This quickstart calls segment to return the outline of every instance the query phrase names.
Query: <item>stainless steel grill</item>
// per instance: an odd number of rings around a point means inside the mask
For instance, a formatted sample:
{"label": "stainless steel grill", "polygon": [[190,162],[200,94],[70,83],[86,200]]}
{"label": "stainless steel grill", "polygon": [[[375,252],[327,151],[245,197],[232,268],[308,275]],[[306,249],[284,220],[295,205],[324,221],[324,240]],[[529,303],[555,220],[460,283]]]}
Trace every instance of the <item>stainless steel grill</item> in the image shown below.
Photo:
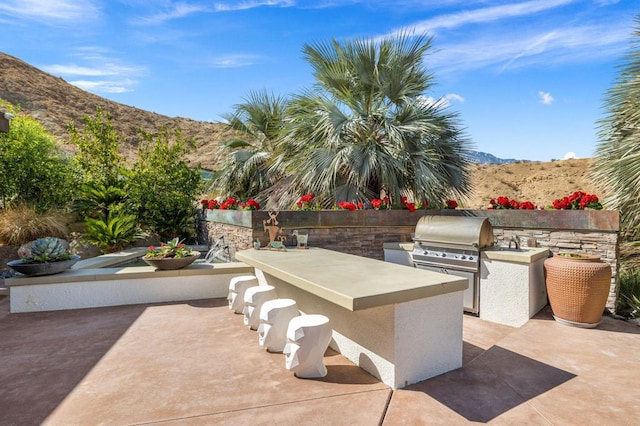
{"label": "stainless steel grill", "polygon": [[414,235],[414,248],[412,252],[412,258],[415,267],[462,277],[469,279],[469,287],[464,294],[464,310],[475,314],[479,313],[480,252],[484,249],[492,246],[494,242],[493,228],[487,217],[432,216],[423,216],[417,223]]}

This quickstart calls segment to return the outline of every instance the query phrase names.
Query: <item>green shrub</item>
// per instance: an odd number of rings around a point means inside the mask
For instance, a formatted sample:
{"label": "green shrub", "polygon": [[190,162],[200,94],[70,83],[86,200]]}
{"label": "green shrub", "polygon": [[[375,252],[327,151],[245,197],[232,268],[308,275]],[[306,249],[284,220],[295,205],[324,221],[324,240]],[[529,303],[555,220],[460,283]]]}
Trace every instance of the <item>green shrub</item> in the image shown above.
{"label": "green shrub", "polygon": [[629,315],[635,318],[640,318],[640,269],[634,268],[621,268],[620,275],[620,286],[618,304],[618,309],[621,315]]}
{"label": "green shrub", "polygon": [[93,117],[83,116],[84,127],[81,133],[72,122],[67,126],[71,141],[78,147],[78,151],[74,157],[74,163],[81,169],[83,182],[88,183],[95,183],[105,186],[118,186],[123,166],[123,159],[117,149],[121,138],[111,121],[111,115],[98,107],[96,113]]}
{"label": "green shrub", "polygon": [[106,186],[102,183],[94,182],[83,185],[80,190],[80,197],[73,201],[72,209],[76,213],[83,217],[88,217],[97,218],[101,216],[108,216],[111,210],[120,210],[127,199],[127,195],[123,188],[116,186]]}
{"label": "green shrub", "polygon": [[128,246],[137,240],[147,236],[147,234],[138,227],[135,215],[125,214],[115,212],[111,212],[108,216],[103,216],[97,219],[91,218],[86,218],[85,222],[86,226],[86,240],[90,243],[96,245],[106,252],[112,252],[120,250]]}
{"label": "green shrub", "polygon": [[131,208],[144,228],[159,235],[162,240],[170,240],[177,237],[181,240],[191,240],[195,233],[195,219],[199,198],[203,185],[202,177],[197,168],[192,168],[182,159],[194,145],[192,141],[183,139],[180,132],[163,129],[159,134],[152,135],[141,132],[144,140],[139,149],[138,160],[126,174],[127,181],[126,190]]}
{"label": "green shrub", "polygon": [[11,122],[9,133],[0,133],[0,207],[6,208],[13,204],[26,203],[35,206],[38,211],[44,211],[52,207],[65,205],[71,198],[77,186],[77,182],[75,170],[70,160],[57,148],[54,137],[46,131],[40,123],[32,118],[18,113],[16,108],[9,104],[8,110],[15,113],[16,117]]}

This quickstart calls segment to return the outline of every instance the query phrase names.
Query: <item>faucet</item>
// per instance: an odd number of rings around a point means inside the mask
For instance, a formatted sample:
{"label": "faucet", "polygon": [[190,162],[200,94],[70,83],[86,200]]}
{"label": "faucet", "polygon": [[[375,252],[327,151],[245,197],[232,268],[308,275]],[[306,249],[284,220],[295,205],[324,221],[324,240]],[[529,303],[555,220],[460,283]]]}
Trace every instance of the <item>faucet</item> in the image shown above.
{"label": "faucet", "polygon": [[511,239],[509,242],[508,248],[511,248],[512,243],[514,243],[515,247],[515,249],[520,249],[520,237],[516,235],[514,237],[513,235]]}

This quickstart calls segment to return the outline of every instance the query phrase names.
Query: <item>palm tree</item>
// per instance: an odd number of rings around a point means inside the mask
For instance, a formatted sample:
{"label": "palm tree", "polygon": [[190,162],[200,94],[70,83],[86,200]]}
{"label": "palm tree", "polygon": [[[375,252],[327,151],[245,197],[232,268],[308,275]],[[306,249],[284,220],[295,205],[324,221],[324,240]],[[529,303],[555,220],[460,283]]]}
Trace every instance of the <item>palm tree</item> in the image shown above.
{"label": "palm tree", "polygon": [[621,211],[622,228],[630,239],[636,240],[640,239],[640,168],[640,14],[635,19],[637,26],[633,35],[632,48],[621,66],[614,86],[608,90],[605,105],[608,114],[600,123],[599,137],[600,142],[596,150],[596,158],[594,179],[602,184],[609,197],[605,200],[608,207]]}
{"label": "palm tree", "polygon": [[286,164],[296,187],[305,192],[313,192],[328,204],[338,200],[365,200],[378,196],[383,189],[397,201],[404,195],[420,200],[439,203],[449,196],[463,196],[470,188],[466,142],[457,124],[457,115],[444,111],[443,102],[431,102],[424,96],[433,83],[433,76],[423,68],[423,58],[431,46],[431,38],[403,34],[378,41],[362,40],[305,45],[303,52],[315,71],[316,84],[313,89],[294,97],[287,114],[286,131],[281,140],[290,156]]}
{"label": "palm tree", "polygon": [[233,195],[239,198],[244,199],[257,196],[276,182],[282,177],[282,173],[277,164],[277,142],[282,128],[287,102],[284,98],[269,94],[265,91],[251,93],[243,104],[236,105],[234,113],[227,117],[228,124],[235,132],[238,137],[222,142],[225,148],[224,157],[221,168],[214,174],[212,189],[226,195]]}

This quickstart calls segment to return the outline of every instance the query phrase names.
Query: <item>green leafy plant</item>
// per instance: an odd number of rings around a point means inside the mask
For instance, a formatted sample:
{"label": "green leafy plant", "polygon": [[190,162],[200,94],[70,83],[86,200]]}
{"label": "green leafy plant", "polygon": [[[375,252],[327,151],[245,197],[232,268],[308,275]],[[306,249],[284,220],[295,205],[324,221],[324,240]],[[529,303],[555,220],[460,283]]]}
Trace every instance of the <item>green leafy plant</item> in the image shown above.
{"label": "green leafy plant", "polygon": [[179,130],[171,130],[166,128],[154,135],[142,132],[144,140],[141,144],[138,155],[139,159],[126,174],[127,182],[125,188],[129,198],[127,210],[136,215],[141,225],[146,229],[159,235],[161,239],[167,240],[177,237],[184,239],[190,239],[195,233],[195,219],[197,211],[197,201],[202,190],[203,182],[200,172],[189,165],[184,158],[193,145],[193,141],[183,139]]}
{"label": "green leafy plant", "polygon": [[166,243],[162,243],[159,247],[150,246],[144,258],[149,259],[181,258],[192,256],[199,253],[198,252],[188,248],[178,238],[174,238]]}
{"label": "green leafy plant", "polygon": [[85,222],[86,228],[86,238],[88,242],[96,245],[107,252],[113,252],[124,248],[139,239],[146,237],[148,234],[140,229],[135,215],[112,212],[108,216],[104,216],[97,218],[86,218]]}
{"label": "green leafy plant", "polygon": [[93,117],[83,116],[84,126],[81,132],[74,123],[70,123],[67,128],[72,142],[78,147],[78,151],[74,157],[74,161],[82,172],[84,183],[96,183],[106,186],[117,186],[121,178],[123,166],[123,160],[117,149],[122,138],[113,126],[110,113],[104,111],[98,107]]}
{"label": "green leafy plant", "polygon": [[18,108],[7,103],[7,110],[15,115],[8,133],[0,133],[0,208],[6,208],[23,202],[32,205],[39,211],[44,211],[52,207],[64,206],[72,196],[77,186],[76,172],[70,160],[57,148],[54,137],[46,131],[40,123],[31,117],[21,114]]}
{"label": "green leafy plant", "polygon": [[113,210],[117,210],[127,201],[127,195],[123,188],[116,186],[105,186],[105,184],[97,182],[92,182],[82,186],[80,193],[80,197],[73,201],[72,210],[83,217],[91,217],[96,218],[101,215],[106,216]]}
{"label": "green leafy plant", "polygon": [[635,318],[640,318],[640,271],[636,268],[621,268],[620,277],[620,286],[618,302],[618,311],[622,314],[627,314]]}

